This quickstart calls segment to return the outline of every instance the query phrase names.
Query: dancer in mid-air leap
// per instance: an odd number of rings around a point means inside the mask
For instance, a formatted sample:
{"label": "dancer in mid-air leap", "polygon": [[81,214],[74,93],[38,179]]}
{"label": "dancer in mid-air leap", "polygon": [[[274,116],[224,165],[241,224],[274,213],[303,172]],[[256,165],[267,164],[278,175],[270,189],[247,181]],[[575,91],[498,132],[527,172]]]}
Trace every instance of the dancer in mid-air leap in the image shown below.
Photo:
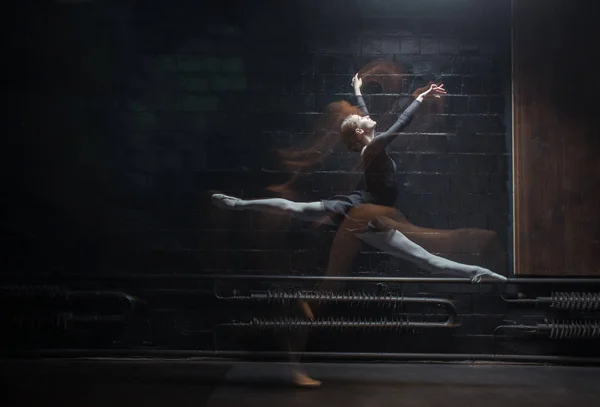
{"label": "dancer in mid-air leap", "polygon": [[[361,191],[355,191],[347,195],[337,195],[318,202],[296,202],[281,198],[254,199],[246,200],[221,194],[213,194],[212,199],[214,204],[222,208],[233,210],[253,210],[278,214],[287,214],[298,219],[308,221],[324,221],[335,225],[342,215],[347,217],[351,209],[363,204],[371,204],[393,207],[397,196],[396,166],[388,151],[388,146],[412,120],[424,99],[438,98],[447,93],[443,85],[432,84],[411,103],[388,130],[382,133],[375,133],[376,122],[370,118],[367,108],[361,93],[362,80],[357,74],[352,78],[352,83],[362,115],[354,114],[345,118],[341,125],[341,138],[349,150],[360,153],[366,188]],[[374,247],[384,251],[393,256],[414,262],[422,269],[433,272],[451,272],[469,276],[474,284],[485,278],[501,281],[506,281],[505,277],[479,266],[459,263],[430,253],[385,222],[374,220],[356,231],[356,237]]]}

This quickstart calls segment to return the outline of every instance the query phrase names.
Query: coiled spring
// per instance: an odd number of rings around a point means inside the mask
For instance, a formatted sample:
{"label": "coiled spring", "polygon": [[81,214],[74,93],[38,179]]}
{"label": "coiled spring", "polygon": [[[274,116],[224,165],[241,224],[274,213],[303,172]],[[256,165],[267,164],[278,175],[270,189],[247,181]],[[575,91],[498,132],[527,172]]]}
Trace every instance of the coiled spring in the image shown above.
{"label": "coiled spring", "polygon": [[446,298],[412,297],[399,296],[391,293],[381,295],[372,293],[351,291],[342,293],[330,291],[282,291],[277,290],[261,293],[253,293],[248,296],[218,297],[222,299],[235,300],[244,300],[267,301],[273,303],[285,304],[292,301],[300,300],[312,302],[338,302],[353,305],[362,305],[375,304],[382,307],[396,307],[407,303],[442,307],[447,315],[446,320],[441,322],[414,322],[407,319],[352,319],[333,317],[326,319],[298,319],[294,318],[272,319],[255,319],[250,322],[239,322],[223,324],[222,326],[288,329],[305,327],[334,329],[353,328],[376,329],[400,329],[404,327],[443,328],[452,328],[460,325],[454,303]]}
{"label": "coiled spring", "polygon": [[252,299],[264,299],[273,302],[283,303],[295,300],[302,300],[321,303],[324,302],[341,302],[359,304],[364,304],[375,303],[380,306],[392,306],[398,303],[404,302],[408,297],[398,296],[391,293],[381,295],[372,293],[365,292],[349,291],[342,293],[330,291],[270,291],[264,294],[251,294]]}
{"label": "coiled spring", "polygon": [[292,301],[299,300],[321,303],[326,302],[343,303],[366,306],[370,304],[374,304],[381,307],[396,307],[401,304],[405,303],[422,304],[431,304],[445,307],[451,313],[456,314],[454,304],[450,300],[443,298],[415,297],[409,297],[392,293],[380,294],[352,291],[343,292],[323,291],[285,291],[273,290],[262,293],[253,293],[248,296],[217,297],[221,299],[232,300],[247,300],[266,301],[271,303],[286,304]]}
{"label": "coiled spring", "polygon": [[220,325],[224,326],[242,328],[279,329],[312,328],[332,329],[335,330],[350,328],[369,330],[373,329],[378,330],[399,330],[405,328],[452,328],[459,325],[451,315],[447,320],[441,322],[421,321],[409,321],[408,317],[382,318],[376,319],[367,317],[365,318],[348,318],[334,317],[311,319],[303,319],[290,317],[266,319],[260,318],[255,318],[248,322],[233,322]]}
{"label": "coiled spring", "polygon": [[600,310],[600,293],[588,293],[566,292],[552,292],[550,299],[550,307],[563,310],[592,311],[596,311]]}
{"label": "coiled spring", "polygon": [[563,310],[584,311],[596,311],[600,310],[600,293],[594,292],[586,292],[582,293],[578,292],[554,292],[548,297],[539,297],[534,299],[522,298],[510,299],[503,296],[503,300],[510,303],[527,304],[537,305],[542,304],[548,305],[552,308]]}
{"label": "coiled spring", "polygon": [[547,323],[543,330],[549,332],[549,337],[552,339],[596,339],[600,338],[600,321],[562,321],[554,320]]}
{"label": "coiled spring", "polygon": [[413,325],[405,318],[400,318],[388,319],[382,318],[377,320],[369,318],[361,319],[359,318],[345,319],[334,317],[323,319],[316,319],[312,320],[308,319],[290,318],[261,319],[257,318],[247,323],[236,323],[228,324],[233,326],[263,329],[287,329],[314,328],[340,331],[346,329],[351,329],[385,331],[396,331],[403,330]]}
{"label": "coiled spring", "polygon": [[600,339],[600,321],[596,320],[558,320],[554,319],[535,325],[502,325],[497,327],[495,332],[502,331],[511,331],[523,334],[534,334],[543,335],[551,339]]}

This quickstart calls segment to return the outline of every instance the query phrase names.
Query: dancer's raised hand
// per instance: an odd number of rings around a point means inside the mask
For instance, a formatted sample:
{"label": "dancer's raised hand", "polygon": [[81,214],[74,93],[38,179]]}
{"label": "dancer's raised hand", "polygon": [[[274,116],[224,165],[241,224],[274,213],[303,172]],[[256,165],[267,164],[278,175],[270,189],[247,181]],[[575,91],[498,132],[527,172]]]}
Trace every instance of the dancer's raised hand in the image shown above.
{"label": "dancer's raised hand", "polygon": [[362,86],[362,79],[358,77],[358,73],[354,75],[354,76],[351,83],[354,89],[358,91],[360,91],[360,90]]}
{"label": "dancer's raised hand", "polygon": [[418,98],[422,99],[441,98],[441,96],[446,94],[447,93],[445,89],[443,84],[439,85],[432,83],[426,91],[422,92],[418,97]]}

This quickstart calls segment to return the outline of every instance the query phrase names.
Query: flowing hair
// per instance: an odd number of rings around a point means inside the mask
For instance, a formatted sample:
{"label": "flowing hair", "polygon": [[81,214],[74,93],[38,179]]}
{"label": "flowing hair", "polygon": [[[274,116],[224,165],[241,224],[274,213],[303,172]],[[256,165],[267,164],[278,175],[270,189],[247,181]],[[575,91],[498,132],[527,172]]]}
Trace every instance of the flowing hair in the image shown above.
{"label": "flowing hair", "polygon": [[292,199],[296,196],[296,192],[293,187],[299,176],[310,172],[320,165],[331,153],[336,147],[340,141],[340,127],[343,120],[350,115],[358,114],[362,114],[358,106],[355,106],[346,101],[336,101],[327,105],[325,109],[325,114],[321,116],[316,125],[316,129],[311,137],[309,137],[300,145],[278,150],[276,152],[284,168],[293,174],[289,180],[282,184],[269,186],[267,189],[280,195],[285,198]]}

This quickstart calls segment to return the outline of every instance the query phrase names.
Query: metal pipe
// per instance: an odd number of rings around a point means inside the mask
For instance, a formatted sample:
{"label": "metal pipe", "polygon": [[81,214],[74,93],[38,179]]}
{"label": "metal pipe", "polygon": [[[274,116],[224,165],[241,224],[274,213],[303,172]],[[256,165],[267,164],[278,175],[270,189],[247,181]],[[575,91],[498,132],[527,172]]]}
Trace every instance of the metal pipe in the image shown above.
{"label": "metal pipe", "polygon": [[[305,281],[333,281],[356,282],[385,282],[408,283],[462,283],[471,284],[471,280],[467,278],[442,277],[436,278],[408,277],[378,277],[356,276],[307,276],[285,275],[244,275],[224,274],[220,275],[208,274],[155,274],[145,273],[133,274],[129,274],[109,275],[85,275],[85,280],[90,280],[97,279],[101,280],[112,279],[136,279],[140,280],[157,279],[202,279],[225,280],[261,280],[265,281],[272,280]],[[595,284],[600,284],[600,278],[548,278],[542,277],[538,278],[512,277],[505,282],[500,283],[496,281],[483,281],[477,284]],[[67,274],[60,276],[55,275],[49,276],[38,275],[34,277],[51,277],[54,281],[64,278],[75,278],[79,280],[83,277],[78,274]]]}
{"label": "metal pipe", "polygon": [[47,310],[51,305],[69,306],[72,300],[82,299],[88,301],[96,299],[114,299],[122,301],[125,305],[124,309],[119,314],[107,315],[89,315],[87,314],[81,315],[74,312],[57,312],[49,317],[45,316],[41,317],[34,315],[26,315],[23,320],[36,321],[40,323],[66,327],[73,323],[105,322],[106,323],[123,322],[131,318],[137,309],[140,300],[126,293],[119,291],[71,291],[65,290],[58,286],[34,286],[4,286],[0,287],[0,291],[10,298],[32,300],[42,300]]}
{"label": "metal pipe", "polygon": [[199,350],[195,351],[185,350],[115,349],[43,349],[31,351],[17,351],[13,350],[9,353],[0,354],[4,357],[15,358],[32,357],[43,358],[128,357],[192,358],[202,358],[206,361],[210,361],[203,358],[234,358],[238,359],[255,357],[287,360],[291,357],[301,357],[305,360],[329,359],[376,362],[377,361],[417,361],[492,362],[544,363],[600,366],[600,358],[586,357],[533,355],[495,354],[452,354],[430,353],[387,353],[347,352],[281,352],[259,351],[255,352],[243,351],[218,351]]}
{"label": "metal pipe", "polygon": [[72,319],[77,322],[108,322],[123,321],[131,317],[135,312],[140,301],[136,298],[126,293],[119,291],[67,291],[65,297],[67,300],[72,299],[78,299],[82,298],[86,299],[103,298],[114,298],[126,301],[127,306],[126,310],[120,314],[116,315],[112,315],[100,316],[96,315],[90,316],[81,316],[75,315]]}
{"label": "metal pipe", "polygon": [[[201,278],[223,280],[293,280],[320,281],[324,280],[331,281],[364,282],[388,282],[411,283],[465,283],[472,284],[470,278],[453,278],[449,277],[433,278],[409,277],[378,277],[356,276],[309,276],[265,275],[197,275],[193,277]],[[496,281],[483,281],[477,284],[534,284],[538,283],[551,284],[561,284],[565,283],[572,284],[600,284],[600,278],[509,278],[507,282],[500,283]]]}

